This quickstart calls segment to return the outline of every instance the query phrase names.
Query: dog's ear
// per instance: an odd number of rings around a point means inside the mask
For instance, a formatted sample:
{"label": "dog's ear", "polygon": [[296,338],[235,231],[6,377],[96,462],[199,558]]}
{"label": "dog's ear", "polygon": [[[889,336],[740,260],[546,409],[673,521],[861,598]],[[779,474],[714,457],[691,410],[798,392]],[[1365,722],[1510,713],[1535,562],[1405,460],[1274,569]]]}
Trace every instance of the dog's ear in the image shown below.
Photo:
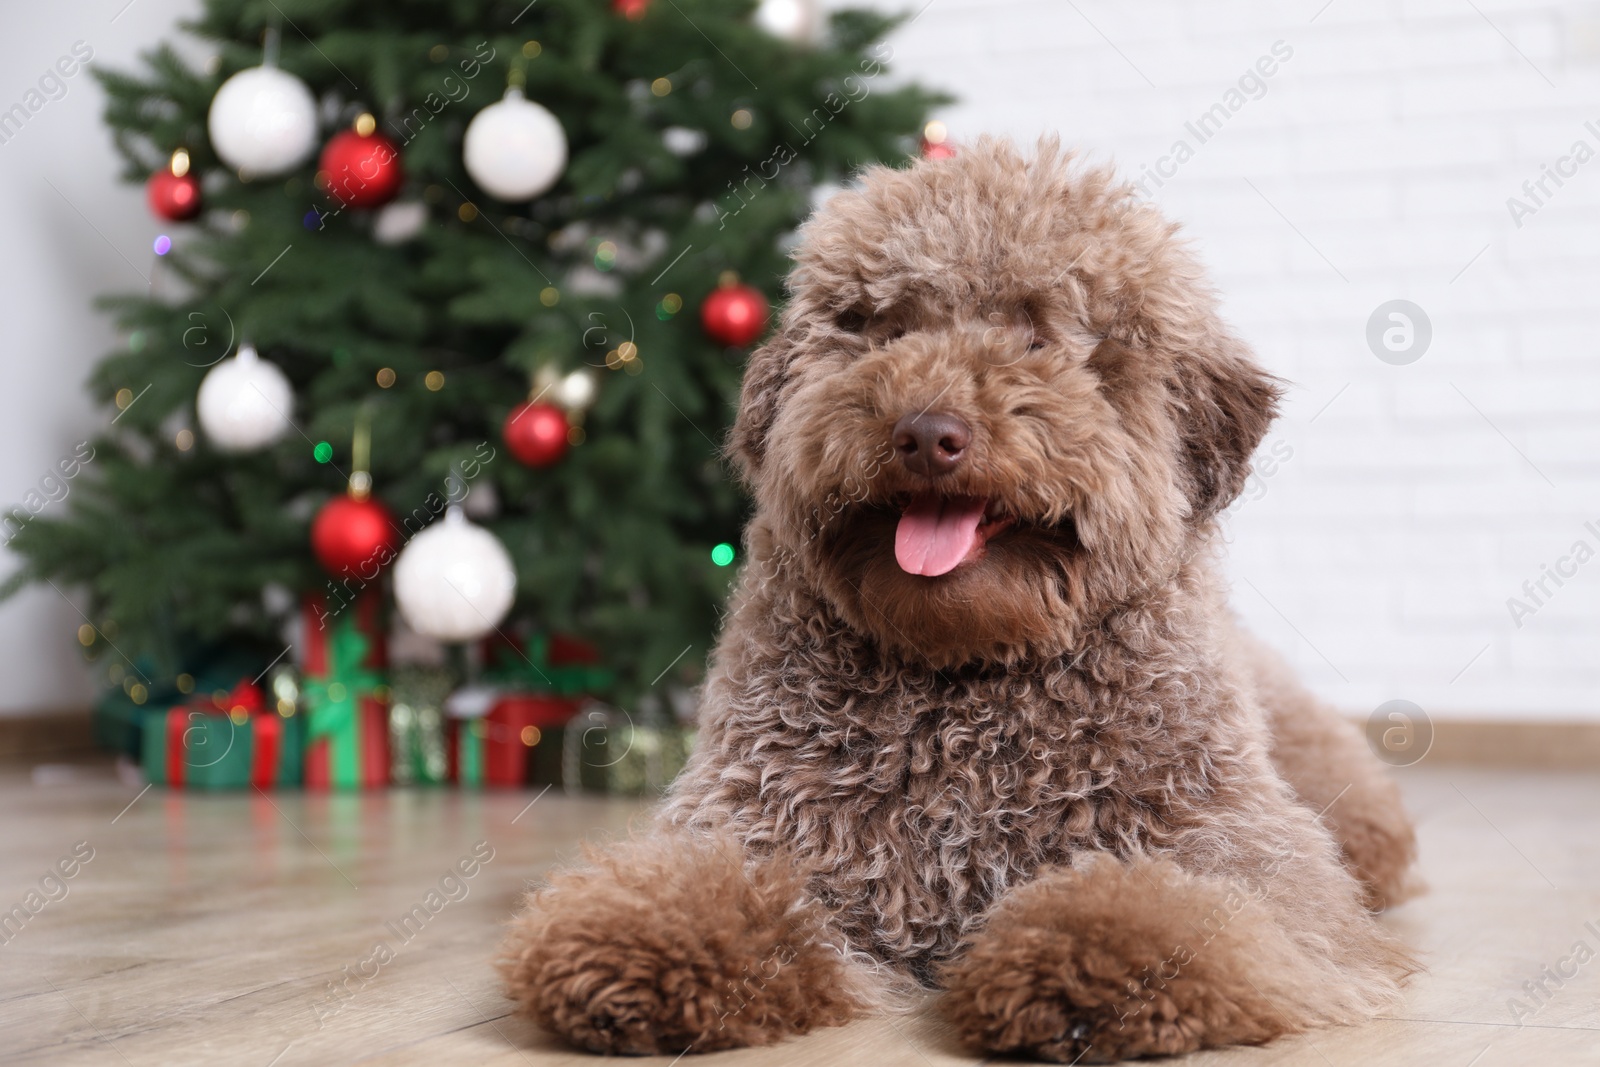
{"label": "dog's ear", "polygon": [[1175,356],[1170,382],[1178,425],[1181,472],[1196,518],[1208,518],[1229,505],[1242,490],[1250,472],[1250,459],[1277,413],[1281,392],[1278,381],[1260,368],[1243,345],[1225,336],[1209,336],[1198,346],[1184,350]]}
{"label": "dog's ear", "polygon": [[748,360],[742,384],[738,413],[728,437],[727,450],[746,482],[753,482],[765,456],[768,437],[780,404],[782,390],[789,380],[791,365],[798,349],[785,330],[780,329],[768,342],[752,353]]}

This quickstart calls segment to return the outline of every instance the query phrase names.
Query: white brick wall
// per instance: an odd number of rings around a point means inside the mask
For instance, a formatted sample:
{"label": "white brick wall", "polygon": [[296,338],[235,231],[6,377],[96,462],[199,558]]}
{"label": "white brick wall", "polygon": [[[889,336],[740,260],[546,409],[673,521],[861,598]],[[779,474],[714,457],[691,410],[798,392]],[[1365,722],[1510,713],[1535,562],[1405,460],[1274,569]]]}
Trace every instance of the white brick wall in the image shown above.
{"label": "white brick wall", "polygon": [[[950,89],[962,99],[940,115],[957,139],[999,131],[1027,140],[1052,130],[1136,177],[1280,39],[1294,54],[1152,198],[1185,224],[1224,293],[1226,314],[1272,370],[1297,384],[1272,439],[1293,452],[1229,518],[1235,602],[1252,627],[1291,657],[1320,691],[1354,713],[1403,697],[1439,716],[1600,718],[1600,556],[1584,565],[1518,628],[1506,603],[1582,538],[1600,553],[1600,479],[1600,359],[1594,334],[1600,302],[1600,137],[1583,126],[1600,112],[1600,4],[1460,0],[1346,0],[1269,3],[1240,0],[934,0],[892,39],[898,72]],[[1420,304],[1433,323],[1433,344],[1417,363],[1391,367],[1368,350],[1365,324],[1377,305],[1398,297]],[[1582,138],[1598,154],[1517,228],[1505,202]]]}

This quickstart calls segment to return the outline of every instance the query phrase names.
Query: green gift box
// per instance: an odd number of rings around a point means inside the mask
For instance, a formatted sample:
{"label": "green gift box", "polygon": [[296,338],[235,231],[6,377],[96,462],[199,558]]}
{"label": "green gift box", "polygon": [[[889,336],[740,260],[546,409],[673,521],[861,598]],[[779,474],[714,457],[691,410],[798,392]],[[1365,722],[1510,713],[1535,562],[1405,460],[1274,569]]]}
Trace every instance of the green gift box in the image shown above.
{"label": "green gift box", "polygon": [[142,733],[142,766],[148,782],[176,789],[236,789],[254,786],[264,789],[299,784],[302,776],[303,720],[290,709],[287,714],[263,708],[258,691],[249,685],[240,687],[221,701],[205,701],[169,709],[146,712]]}

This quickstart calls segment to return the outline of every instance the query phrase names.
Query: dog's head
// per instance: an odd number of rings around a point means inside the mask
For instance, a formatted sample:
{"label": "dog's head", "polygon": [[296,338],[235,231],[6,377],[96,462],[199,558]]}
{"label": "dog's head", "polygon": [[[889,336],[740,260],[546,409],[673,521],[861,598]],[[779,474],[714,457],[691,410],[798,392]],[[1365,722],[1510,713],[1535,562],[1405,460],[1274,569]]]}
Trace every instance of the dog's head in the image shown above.
{"label": "dog's head", "polygon": [[852,626],[901,653],[939,667],[1064,653],[1112,610],[1173,575],[1184,556],[1243,486],[1251,454],[1274,416],[1278,390],[1220,323],[1200,270],[1167,222],[1104,169],[1081,169],[1047,141],[1031,161],[1003,141],[983,140],[952,159],[868,172],[857,189],[836,195],[804,228],[780,329],[751,359],[729,446],[758,502],[752,565],[811,584]]}

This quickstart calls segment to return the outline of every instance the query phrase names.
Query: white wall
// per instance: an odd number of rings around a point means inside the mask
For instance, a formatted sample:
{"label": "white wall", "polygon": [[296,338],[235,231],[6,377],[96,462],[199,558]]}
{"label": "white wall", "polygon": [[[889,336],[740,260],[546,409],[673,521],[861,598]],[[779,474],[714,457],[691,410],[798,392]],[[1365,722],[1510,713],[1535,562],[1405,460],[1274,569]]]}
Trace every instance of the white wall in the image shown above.
{"label": "white wall", "polygon": [[[1600,717],[1600,561],[1590,561],[1517,627],[1505,602],[1582,540],[1600,551],[1600,448],[1600,367],[1591,333],[1600,296],[1600,160],[1583,167],[1517,228],[1505,201],[1582,139],[1600,151],[1600,54],[1600,4],[1524,4],[1455,0],[1345,0],[1275,3],[1228,0],[935,0],[893,39],[898,68],[963,98],[943,115],[957,138],[995,130],[1028,139],[1050,129],[1137,174],[1170,148],[1278,40],[1294,50],[1265,86],[1151,196],[1187,225],[1226,296],[1226,313],[1274,371],[1297,383],[1272,443],[1289,456],[1258,482],[1230,522],[1237,605],[1253,626],[1294,658],[1317,688],[1355,712],[1404,697],[1439,715]],[[17,503],[99,418],[82,397],[82,377],[113,340],[104,319],[89,312],[92,293],[142,288],[157,227],[136,189],[118,184],[97,86],[79,74],[0,153],[0,311],[6,415],[0,422],[0,504]],[[0,108],[10,106],[78,39],[90,42],[98,64],[129,66],[136,51],[168,35],[192,0],[99,0],[75,5],[13,5],[0,44]],[[0,606],[0,710],[80,705],[91,692],[75,651],[76,612],[48,588]],[[1421,305],[1433,323],[1432,346],[1410,366],[1380,363],[1365,341],[1367,319],[1379,304],[1400,297]]]}
{"label": "white wall", "polygon": [[[1392,698],[1413,700],[1434,715],[1600,718],[1600,559],[1583,564],[1518,626],[1506,602],[1582,541],[1600,553],[1600,375],[1595,332],[1600,296],[1600,160],[1584,165],[1517,227],[1506,201],[1581,140],[1600,153],[1600,4],[1440,0],[1302,0],[1292,3],[1230,0],[935,0],[893,39],[898,69],[961,95],[942,116],[956,139],[996,130],[1030,140],[1049,129],[1138,177],[1184,138],[1197,150],[1169,181],[1148,183],[1150,196],[1187,227],[1225,296],[1225,313],[1273,371],[1296,383],[1271,443],[1289,457],[1268,469],[1230,521],[1235,602],[1252,627],[1291,656],[1318,690],[1358,714]],[[1409,366],[1381,363],[1365,341],[1367,319],[1380,304],[1399,297],[1419,304],[1432,322],[1432,346]],[[1281,40],[1293,55],[1204,143],[1185,130]]]}
{"label": "white wall", "polygon": [[[95,294],[143,290],[152,265],[151,242],[159,231],[138,190],[118,182],[119,164],[101,120],[103,95],[87,71],[76,71],[10,139],[0,145],[0,470],[0,507],[19,506],[105,415],[92,409],[81,388],[89,369],[114,342],[109,323],[90,308]],[[26,100],[25,95],[80,40],[93,50],[92,66],[131,67],[137,53],[170,34],[175,21],[199,6],[185,0],[140,0],[123,10],[126,0],[96,0],[69,4],[8,4],[0,41],[0,112]],[[0,607],[0,713],[85,706],[94,693],[79,653],[76,630],[83,620],[65,597],[47,587],[29,590]],[[81,591],[64,590],[80,607],[86,603]],[[0,566],[9,573],[15,563],[6,552]]]}

